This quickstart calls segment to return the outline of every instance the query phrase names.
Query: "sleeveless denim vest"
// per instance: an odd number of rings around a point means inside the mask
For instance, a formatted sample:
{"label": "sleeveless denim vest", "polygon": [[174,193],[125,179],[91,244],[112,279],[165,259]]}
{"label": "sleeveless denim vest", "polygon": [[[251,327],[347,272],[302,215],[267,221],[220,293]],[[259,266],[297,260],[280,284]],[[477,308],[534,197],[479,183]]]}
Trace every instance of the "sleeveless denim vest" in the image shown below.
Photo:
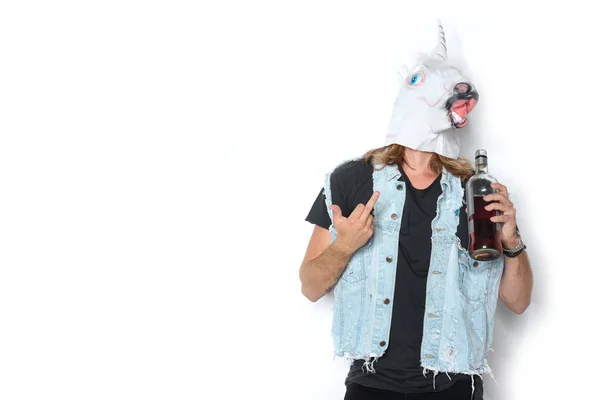
{"label": "sleeveless denim vest", "polygon": [[[500,280],[504,265],[504,257],[491,261],[476,261],[471,258],[456,235],[464,192],[459,178],[452,175],[444,169],[441,177],[442,193],[438,199],[436,216],[432,222],[432,248],[426,288],[426,303],[421,351],[421,366],[425,371],[441,372],[477,375],[491,372],[487,362],[487,354],[491,347]],[[374,209],[374,235],[353,255],[333,291],[334,301],[332,331],[335,356],[353,360],[363,359],[368,372],[375,372],[373,364],[386,351],[389,341],[399,244],[399,234],[405,199],[406,183],[397,180],[401,175],[397,166],[379,165],[373,169],[373,190],[381,193]],[[330,174],[326,175],[324,190],[327,209],[332,220]],[[333,223],[330,227],[333,242],[337,237]]]}

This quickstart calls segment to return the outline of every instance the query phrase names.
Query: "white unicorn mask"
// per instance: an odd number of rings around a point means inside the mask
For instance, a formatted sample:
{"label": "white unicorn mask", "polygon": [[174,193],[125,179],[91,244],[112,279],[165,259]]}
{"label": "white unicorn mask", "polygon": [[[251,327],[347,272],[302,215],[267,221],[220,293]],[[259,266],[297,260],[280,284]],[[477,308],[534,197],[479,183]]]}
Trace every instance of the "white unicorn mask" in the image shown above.
{"label": "white unicorn mask", "polygon": [[392,115],[389,125],[385,145],[396,143],[417,150],[428,152],[433,152],[446,157],[457,159],[460,151],[460,140],[458,130],[467,125],[467,115],[475,106],[479,98],[478,94],[473,84],[467,80],[457,68],[448,62],[444,30],[439,22],[439,43],[431,56],[421,58],[420,62],[410,71],[405,79],[401,80],[402,85],[393,107]]}

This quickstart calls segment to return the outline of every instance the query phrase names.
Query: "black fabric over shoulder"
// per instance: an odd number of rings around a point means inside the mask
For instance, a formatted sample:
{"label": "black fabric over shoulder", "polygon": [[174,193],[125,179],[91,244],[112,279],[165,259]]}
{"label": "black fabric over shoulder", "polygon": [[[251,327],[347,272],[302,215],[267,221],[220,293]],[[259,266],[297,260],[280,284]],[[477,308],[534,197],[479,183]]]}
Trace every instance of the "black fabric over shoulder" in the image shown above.
{"label": "black fabric over shoulder", "polygon": [[[361,201],[356,199],[363,199],[366,195],[367,201],[373,195],[373,184],[372,179],[373,167],[362,160],[351,160],[337,167],[331,174],[331,191],[332,203],[340,207],[343,216],[348,217],[354,209]],[[332,222],[327,211],[324,192],[324,188],[321,188],[305,220],[312,223],[328,229]]]}

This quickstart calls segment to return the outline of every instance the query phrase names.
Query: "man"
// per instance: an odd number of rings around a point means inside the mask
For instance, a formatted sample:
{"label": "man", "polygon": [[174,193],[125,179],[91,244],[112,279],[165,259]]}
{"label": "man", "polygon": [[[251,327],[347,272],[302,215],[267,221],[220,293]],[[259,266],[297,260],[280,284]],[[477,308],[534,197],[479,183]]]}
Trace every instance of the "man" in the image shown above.
{"label": "man", "polygon": [[313,302],[333,291],[334,300],[333,333],[335,354],[353,360],[346,381],[346,399],[483,399],[481,374],[491,372],[486,356],[491,346],[497,298],[501,299],[512,312],[522,314],[529,305],[532,288],[532,274],[525,248],[517,229],[516,211],[503,184],[493,184],[496,193],[485,196],[489,209],[499,213],[490,220],[499,224],[504,255],[495,260],[477,261],[468,255],[469,236],[464,196],[465,181],[473,174],[470,162],[459,158],[458,130],[467,124],[467,115],[477,103],[479,96],[472,83],[447,61],[445,37],[440,24],[440,41],[432,56],[423,59],[408,75],[395,103],[384,147],[369,151],[361,158],[343,163],[327,176],[324,186],[307,217],[315,226],[299,272],[303,294]]}

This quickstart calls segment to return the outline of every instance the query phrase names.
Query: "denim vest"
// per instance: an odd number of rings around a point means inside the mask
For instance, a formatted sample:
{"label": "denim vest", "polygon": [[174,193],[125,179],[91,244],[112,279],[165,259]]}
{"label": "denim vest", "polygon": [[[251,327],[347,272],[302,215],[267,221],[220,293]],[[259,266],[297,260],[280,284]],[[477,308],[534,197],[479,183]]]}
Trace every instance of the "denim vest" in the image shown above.
{"label": "denim vest", "polygon": [[[460,180],[444,169],[441,177],[442,193],[438,199],[436,216],[432,223],[432,248],[426,288],[426,303],[421,351],[421,366],[425,371],[441,372],[477,375],[491,372],[487,362],[487,353],[491,347],[500,280],[504,265],[504,257],[491,261],[476,261],[471,258],[456,235],[464,192]],[[381,193],[374,209],[374,234],[364,246],[354,253],[333,291],[334,303],[332,331],[335,356],[354,360],[363,359],[368,372],[374,372],[373,363],[386,351],[389,341],[399,244],[399,233],[405,200],[405,183],[397,180],[401,174],[397,166],[381,165],[373,169],[373,190]],[[324,186],[327,209],[332,220],[330,176],[329,172]],[[333,243],[336,239],[336,232],[333,223],[330,228]]]}

